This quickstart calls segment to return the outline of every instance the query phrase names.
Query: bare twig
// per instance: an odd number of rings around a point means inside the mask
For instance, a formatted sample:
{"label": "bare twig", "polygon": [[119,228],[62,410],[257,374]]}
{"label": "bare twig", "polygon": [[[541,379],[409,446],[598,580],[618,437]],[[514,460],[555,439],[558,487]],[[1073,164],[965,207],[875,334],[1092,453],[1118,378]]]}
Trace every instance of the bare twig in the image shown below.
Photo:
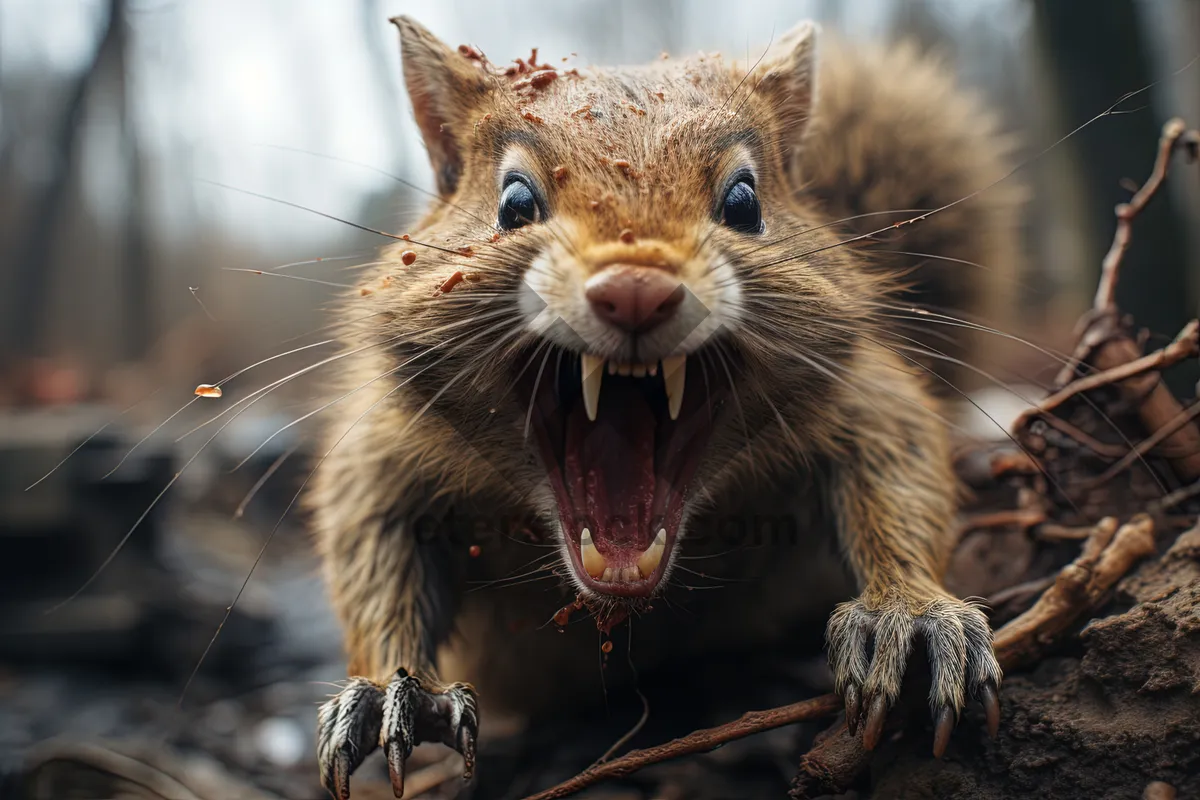
{"label": "bare twig", "polygon": [[1041,474],[1042,469],[1035,457],[1026,450],[1013,449],[1010,442],[1002,449],[980,449],[978,442],[972,442],[969,446],[962,449],[954,457],[955,470],[959,477],[970,486],[977,487],[993,486],[999,478],[1011,475],[1034,475]]}
{"label": "bare twig", "polygon": [[1048,414],[1041,417],[1041,420],[1054,429],[1059,431],[1098,455],[1108,458],[1119,459],[1129,453],[1129,448],[1122,445],[1104,443],[1077,427],[1053,415]]}
{"label": "bare twig", "polygon": [[[1190,323],[1167,348],[1142,356],[1142,347],[1121,328],[1114,298],[1120,263],[1129,244],[1131,224],[1163,182],[1171,153],[1181,140],[1194,160],[1200,147],[1200,133],[1185,130],[1181,121],[1173,120],[1165,126],[1153,174],[1129,203],[1117,207],[1118,227],[1104,264],[1092,313],[1086,317],[1075,352],[1056,380],[1059,390],[1019,417],[1012,429],[1019,435],[1036,416],[1051,420],[1049,412],[1081,393],[1117,383],[1127,398],[1137,403],[1139,415],[1151,435],[1172,425],[1184,409],[1155,374],[1131,387],[1129,378],[1157,371],[1197,354],[1197,322]],[[1141,514],[1118,531],[1114,520],[1106,519],[1086,532],[1087,542],[1079,558],[1065,567],[1031,609],[1006,625],[996,634],[995,647],[1001,666],[1007,670],[1025,663],[1088,611],[1098,605],[1111,587],[1141,558],[1154,552],[1153,522]],[[857,736],[850,735],[844,723],[838,723],[803,758],[790,795],[794,798],[840,793],[849,787],[870,761]],[[1181,478],[1195,482],[1164,497],[1158,504],[1165,509],[1200,493],[1200,432],[1189,421],[1167,437],[1173,466]],[[1064,431],[1095,451],[1115,452],[1087,435],[1086,439]],[[1083,377],[1075,376],[1079,365],[1090,359],[1099,372]],[[1056,526],[1054,532],[1066,533],[1069,529]],[[1039,531],[1051,534],[1048,524]]]}
{"label": "bare twig", "polygon": [[1094,310],[1099,311],[1115,311],[1115,294],[1120,266],[1131,237],[1131,223],[1155,195],[1166,178],[1171,157],[1179,141],[1187,131],[1187,126],[1180,118],[1173,118],[1164,125],[1160,140],[1158,154],[1151,175],[1129,202],[1118,205],[1116,209],[1117,227],[1112,244],[1102,263],[1102,271],[1094,302]]}
{"label": "bare twig", "polygon": [[1193,497],[1200,495],[1200,480],[1188,485],[1176,490],[1163,497],[1151,505],[1150,511],[1157,514],[1169,509]]}
{"label": "bare twig", "polygon": [[1055,576],[1048,576],[1011,586],[996,593],[988,598],[987,605],[994,609],[1015,599],[1043,592],[1054,584]]}
{"label": "bare twig", "polygon": [[658,746],[633,751],[617,759],[593,766],[565,782],[526,798],[526,800],[549,800],[565,797],[604,780],[624,776],[650,765],[686,755],[710,751],[723,744],[761,732],[786,725],[830,716],[841,710],[842,702],[835,694],[827,694],[812,699],[768,710],[748,712],[736,720],[717,727],[700,730]]}
{"label": "bare twig", "polygon": [[[1104,259],[1094,304],[1071,360],[1059,373],[1056,384],[1063,388],[1020,417],[1018,425],[1025,425],[1035,416],[1050,410],[1081,392],[1122,381],[1141,373],[1155,371],[1197,354],[1197,321],[1187,325],[1172,344],[1155,353],[1140,357],[1141,348],[1119,324],[1115,295],[1120,266],[1130,241],[1133,221],[1159,190],[1166,177],[1173,151],[1181,145],[1194,162],[1199,148],[1200,132],[1187,129],[1183,121],[1177,118],[1164,124],[1154,168],[1150,176],[1129,202],[1116,206],[1117,226],[1112,244]],[[1127,397],[1136,401],[1139,415],[1152,436],[1178,418],[1183,409],[1179,402],[1155,375],[1135,393],[1127,384],[1120,384]],[[1168,457],[1177,475],[1184,481],[1200,478],[1200,429],[1188,420],[1164,439],[1172,454]],[[1077,367],[1089,359],[1101,373],[1074,380]]]}
{"label": "bare twig", "polygon": [[1132,451],[1128,453],[1099,476],[1085,483],[1084,488],[1093,488],[1105,483],[1127,468],[1166,439],[1189,423],[1200,414],[1200,400],[1193,403],[1181,412],[1173,419],[1137,445]]}
{"label": "bare twig", "polygon": [[1046,520],[1046,514],[1044,510],[1039,508],[1020,508],[977,514],[966,518],[961,525],[960,532],[964,534],[976,530],[1012,526],[1017,526],[1023,530],[1039,525]]}
{"label": "bare twig", "polygon": [[[1137,459],[1166,441],[1172,463],[1182,479],[1200,479],[1200,431],[1192,423],[1192,409],[1184,410],[1155,373],[1200,353],[1200,321],[1191,321],[1168,346],[1148,354],[1119,326],[1114,296],[1120,265],[1131,238],[1131,224],[1164,182],[1171,154],[1181,141],[1194,150],[1200,137],[1176,118],[1164,127],[1154,171],[1130,201],[1117,207],[1117,231],[1103,265],[1094,308],[1071,361],[1058,376],[1061,389],[1019,416],[1012,429],[1021,433],[1039,415],[1102,456],[1122,459],[1113,469],[1124,468],[1125,459]],[[1104,600],[1114,585],[1141,559],[1155,552],[1154,521],[1141,513],[1119,528],[1115,518],[1107,517],[1089,529],[1077,530],[1046,524],[1045,538],[1086,539],[1080,555],[1053,577],[1021,584],[997,595],[994,600],[1007,600],[1046,589],[1033,607],[997,631],[993,645],[1002,668],[1013,669],[1031,661]],[[706,752],[728,742],[785,725],[832,715],[841,709],[841,699],[829,693],[807,701],[746,714],[731,723],[699,731],[655,747],[633,751],[613,761],[593,765],[575,777],[525,800],[548,800],[564,797],[607,779],[625,776],[652,764],[695,753]],[[1049,413],[1079,394],[1115,384],[1139,401],[1139,413],[1151,434],[1131,453],[1099,441],[1063,421],[1051,417]],[[803,756],[790,796],[797,798],[845,790],[868,763],[869,755],[858,737],[850,734],[843,720],[818,737],[812,749]],[[1037,472],[1037,461],[1027,454],[991,454],[984,465],[969,454],[956,465],[974,484],[1012,472]],[[1022,508],[967,518],[963,531],[1012,524],[1029,527],[1045,523],[1046,515],[1042,509]],[[1200,481],[1160,500],[1174,505],[1200,492]],[[1076,367],[1091,357],[1098,372],[1075,379]],[[1132,387],[1128,381],[1143,374],[1148,377]]]}
{"label": "bare twig", "polygon": [[[1062,570],[1034,607],[999,630],[995,642],[997,657],[1006,670],[1026,662],[1100,601],[1112,586],[1140,559],[1154,552],[1153,520],[1141,514],[1119,529],[1114,518],[1105,518],[1093,528],[1080,556]],[[706,752],[728,742],[774,728],[831,715],[841,710],[841,699],[829,693],[813,699],[765,711],[749,712],[731,723],[699,731],[655,747],[637,750],[610,762],[594,765],[568,781],[529,797],[525,800],[549,800],[564,797],[607,779],[625,776],[652,764],[695,753]],[[833,777],[867,758],[857,737],[848,736],[843,724],[803,758],[800,771],[818,785],[841,785]]]}
{"label": "bare twig", "polygon": [[[1059,573],[1051,586],[1031,609],[1007,624],[997,632],[995,640],[997,658],[1004,670],[1015,669],[1038,655],[1053,641],[1088,611],[1097,606],[1111,588],[1140,559],[1154,552],[1153,523],[1147,515],[1139,515],[1118,530],[1115,518],[1107,518],[1094,526],[1080,556]],[[864,750],[859,737],[850,735],[843,721],[830,729],[801,760],[799,771],[792,784],[791,797],[798,799],[840,793],[849,787],[870,761],[870,753]]]}
{"label": "bare twig", "polygon": [[[1128,384],[1121,384],[1129,400],[1136,400],[1137,413],[1147,432],[1152,435],[1163,428],[1168,427],[1184,412],[1183,406],[1157,374],[1152,379],[1148,391],[1134,392]],[[1181,481],[1200,480],[1200,429],[1189,420],[1164,439],[1161,448],[1176,474]],[[1093,361],[1094,366],[1106,371],[1120,364],[1136,360],[1141,348],[1127,337],[1110,340],[1096,352]],[[1176,342],[1196,328],[1198,323],[1194,319],[1181,333]]]}
{"label": "bare twig", "polygon": [[994,644],[998,660],[1007,669],[1023,665],[1037,658],[1048,644],[1064,632],[1081,617],[1100,603],[1115,584],[1138,560],[1155,553],[1154,522],[1148,515],[1140,514],[1118,529],[1115,518],[1107,517],[1094,527],[1079,557],[1060,571],[1054,583],[1032,608],[997,631]]}
{"label": "bare twig", "polygon": [[1200,353],[1200,322],[1193,320],[1187,324],[1170,344],[1151,353],[1078,379],[1046,398],[1037,405],[1023,412],[1014,423],[1013,430],[1019,430],[1027,425],[1033,417],[1045,414],[1059,407],[1068,400],[1082,393],[1118,383],[1148,372],[1161,370]]}
{"label": "bare twig", "polygon": [[822,734],[807,753],[801,757],[798,772],[792,782],[789,796],[793,798],[805,798],[831,794],[841,794],[853,781],[870,759],[870,753],[863,748],[860,737],[850,733],[846,724],[843,720]]}
{"label": "bare twig", "polygon": [[1047,523],[1038,527],[1036,534],[1039,540],[1054,542],[1075,541],[1087,539],[1091,534],[1093,526],[1067,526],[1051,523]]}
{"label": "bare twig", "polygon": [[[1134,387],[1126,383],[1129,379],[1151,372],[1156,373],[1176,363],[1200,355],[1200,321],[1190,321],[1169,345],[1142,356],[1139,345],[1125,334],[1112,332],[1110,321],[1099,320],[1094,328],[1084,332],[1084,340],[1092,342],[1092,363],[1102,371],[1075,380],[1018,416],[1013,429],[1020,434],[1035,417],[1051,418],[1048,413],[1081,393],[1110,385],[1118,385],[1129,399],[1136,400],[1139,417],[1152,437],[1165,428],[1172,428],[1168,434],[1154,442],[1168,451],[1166,455],[1179,478],[1186,481],[1200,478],[1200,429],[1188,419],[1179,420],[1186,411],[1157,374],[1147,376],[1148,384]],[[1143,454],[1135,449],[1133,458],[1142,458]],[[1091,335],[1100,330],[1103,335]]]}

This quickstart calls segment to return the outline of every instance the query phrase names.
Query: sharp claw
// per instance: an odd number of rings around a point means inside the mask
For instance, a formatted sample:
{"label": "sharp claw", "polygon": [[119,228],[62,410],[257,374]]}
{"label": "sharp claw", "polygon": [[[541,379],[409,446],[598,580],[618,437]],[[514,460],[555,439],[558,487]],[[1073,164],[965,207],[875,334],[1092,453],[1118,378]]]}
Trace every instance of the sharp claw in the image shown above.
{"label": "sharp claw", "polygon": [[936,715],[936,719],[933,750],[934,757],[940,759],[944,754],[949,742],[956,720],[953,710],[948,706],[942,706]]}
{"label": "sharp claw", "polygon": [[877,745],[881,737],[887,714],[887,703],[883,695],[877,695],[871,702],[863,730],[863,748],[869,751],[873,750]]}
{"label": "sharp claw", "polygon": [[337,787],[333,764],[328,761],[324,761],[320,764],[321,776],[321,784],[332,797],[335,793]]}
{"label": "sharp claw", "polygon": [[394,796],[402,799],[404,792],[405,770],[405,754],[401,743],[397,741],[391,741],[386,744],[386,757]]}
{"label": "sharp claw", "polygon": [[349,786],[350,772],[347,756],[340,754],[335,756],[334,769],[334,785],[336,788],[336,796],[337,800],[348,800],[350,796],[350,790]]}
{"label": "sharp claw", "polygon": [[980,689],[979,698],[986,715],[987,732],[990,738],[994,740],[998,734],[1000,719],[1000,710],[998,697],[995,686],[989,682]]}
{"label": "sharp claw", "polygon": [[463,780],[467,781],[471,779],[475,765],[475,736],[474,732],[464,726],[460,731],[460,751],[464,760]]}
{"label": "sharp claw", "polygon": [[856,735],[859,724],[859,719],[861,712],[861,700],[858,688],[854,685],[849,685],[845,691],[845,702],[846,720],[849,731],[852,735]]}

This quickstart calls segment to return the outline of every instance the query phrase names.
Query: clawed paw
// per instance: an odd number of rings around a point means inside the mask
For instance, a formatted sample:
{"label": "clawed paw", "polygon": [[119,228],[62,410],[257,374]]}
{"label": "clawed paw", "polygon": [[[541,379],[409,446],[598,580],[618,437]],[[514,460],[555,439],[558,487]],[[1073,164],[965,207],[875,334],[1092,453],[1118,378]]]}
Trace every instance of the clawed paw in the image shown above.
{"label": "clawed paw", "polygon": [[991,631],[983,611],[977,604],[945,596],[918,605],[898,596],[884,595],[880,601],[868,604],[861,598],[838,605],[829,621],[827,635],[830,664],[834,674],[836,691],[844,699],[849,729],[854,735],[861,729],[864,748],[871,751],[879,742],[888,710],[897,698],[915,639],[923,636],[931,670],[932,684],[929,698],[935,726],[933,754],[938,758],[944,753],[951,733],[969,696],[978,699],[986,712],[988,733],[994,738],[999,726],[998,687],[1002,674],[993,652]]}
{"label": "clawed paw", "polygon": [[318,756],[322,785],[338,800],[350,798],[350,775],[376,747],[382,747],[386,757],[394,793],[397,798],[403,797],[406,760],[416,745],[423,742],[440,742],[460,752],[464,759],[464,781],[471,777],[474,768],[478,715],[474,690],[467,684],[455,684],[445,687],[429,687],[400,669],[386,686],[361,678],[352,678],[343,690],[319,709],[318,716]]}

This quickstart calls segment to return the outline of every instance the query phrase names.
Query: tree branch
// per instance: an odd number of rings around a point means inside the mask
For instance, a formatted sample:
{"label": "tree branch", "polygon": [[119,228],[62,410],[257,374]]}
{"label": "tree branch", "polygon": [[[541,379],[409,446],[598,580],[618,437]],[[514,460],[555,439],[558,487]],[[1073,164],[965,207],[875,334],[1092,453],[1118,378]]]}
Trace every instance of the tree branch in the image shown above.
{"label": "tree branch", "polygon": [[625,776],[647,766],[691,754],[707,752],[729,742],[771,729],[833,715],[841,710],[842,702],[835,694],[827,694],[812,699],[768,710],[748,712],[736,720],[716,727],[700,730],[658,746],[633,751],[617,759],[593,766],[561,784],[528,797],[524,800],[550,800],[565,797],[604,780]]}

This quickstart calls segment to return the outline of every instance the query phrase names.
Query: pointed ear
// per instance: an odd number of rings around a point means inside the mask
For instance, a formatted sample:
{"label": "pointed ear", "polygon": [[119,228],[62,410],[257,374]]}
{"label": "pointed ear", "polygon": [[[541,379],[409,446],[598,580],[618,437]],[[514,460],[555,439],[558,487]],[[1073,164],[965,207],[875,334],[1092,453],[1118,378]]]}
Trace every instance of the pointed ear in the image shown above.
{"label": "pointed ear", "polygon": [[445,198],[455,191],[463,169],[463,153],[457,136],[489,89],[481,68],[462,54],[449,48],[425,28],[408,16],[398,16],[390,20],[399,29],[402,52],[402,69],[413,110],[434,170],[439,193]]}
{"label": "pointed ear", "polygon": [[815,97],[816,44],[820,28],[815,22],[805,21],[792,28],[770,47],[755,72],[758,93],[768,98],[784,119],[793,144],[798,144],[810,119]]}

